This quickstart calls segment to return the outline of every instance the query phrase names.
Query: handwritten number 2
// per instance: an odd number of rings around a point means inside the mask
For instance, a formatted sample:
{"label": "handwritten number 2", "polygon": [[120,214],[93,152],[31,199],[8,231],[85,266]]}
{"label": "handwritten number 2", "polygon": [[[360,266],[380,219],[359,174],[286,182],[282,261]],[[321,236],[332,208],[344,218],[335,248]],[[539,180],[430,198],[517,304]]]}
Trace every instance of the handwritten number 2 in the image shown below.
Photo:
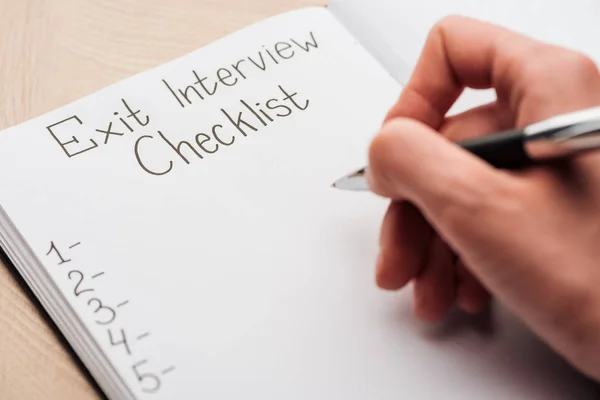
{"label": "handwritten number 2", "polygon": [[116,317],[116,312],[112,308],[103,305],[101,301],[97,298],[93,298],[89,300],[87,304],[91,306],[91,304],[95,302],[97,306],[94,312],[96,314],[103,313],[107,319],[101,320],[96,320],[95,322],[102,325],[106,325],[112,323]]}
{"label": "handwritten number 2", "polygon": [[83,293],[92,291],[95,290],[91,288],[87,289],[80,289],[80,286],[84,278],[83,274],[79,271],[75,270],[69,272],[68,277],[71,280],[73,280],[73,275],[78,275],[79,279],[74,289],[74,293],[76,297]]}

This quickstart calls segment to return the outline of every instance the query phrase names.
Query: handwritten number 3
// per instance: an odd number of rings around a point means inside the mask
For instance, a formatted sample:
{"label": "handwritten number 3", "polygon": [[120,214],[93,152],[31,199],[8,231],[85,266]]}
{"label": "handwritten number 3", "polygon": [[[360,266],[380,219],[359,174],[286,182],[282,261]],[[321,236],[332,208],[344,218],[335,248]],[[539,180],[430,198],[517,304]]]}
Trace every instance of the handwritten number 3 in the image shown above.
{"label": "handwritten number 3", "polygon": [[[116,317],[116,314],[114,310],[108,306],[104,306],[100,300],[96,298],[93,298],[89,300],[87,304],[90,305],[94,302],[96,303],[97,307],[94,312],[94,313],[98,314],[99,313],[104,312],[108,319],[102,320],[96,320],[95,322],[102,325],[106,325],[112,323]],[[108,318],[109,314],[111,318]]]}

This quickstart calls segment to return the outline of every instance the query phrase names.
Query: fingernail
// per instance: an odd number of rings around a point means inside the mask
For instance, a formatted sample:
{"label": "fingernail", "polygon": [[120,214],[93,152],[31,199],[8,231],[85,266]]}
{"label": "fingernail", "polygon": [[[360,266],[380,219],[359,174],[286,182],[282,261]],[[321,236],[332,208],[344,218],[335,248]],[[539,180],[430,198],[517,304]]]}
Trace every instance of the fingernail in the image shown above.
{"label": "fingernail", "polygon": [[414,290],[413,297],[413,314],[418,318],[424,318],[423,312],[425,304],[424,304],[426,299],[425,299],[420,290],[419,290],[415,287],[412,289]]}
{"label": "fingernail", "polygon": [[420,309],[419,302],[415,296],[413,299],[412,307],[413,315],[418,318],[420,318]]}
{"label": "fingernail", "polygon": [[372,175],[370,171],[370,168],[366,168],[364,176],[365,176],[365,180],[367,184],[370,189],[373,189],[373,179]]}
{"label": "fingernail", "polygon": [[380,250],[377,256],[376,263],[376,272],[378,276],[379,274],[382,269],[383,259],[381,249]]}
{"label": "fingernail", "polygon": [[378,287],[385,290],[386,288],[386,277],[384,273],[384,260],[383,253],[384,252],[380,251],[377,257],[375,273],[375,277],[376,283]]}
{"label": "fingernail", "polygon": [[477,302],[463,296],[464,297],[459,297],[457,300],[458,306],[465,312],[469,314],[477,314],[481,312],[483,308],[483,305],[478,303]]}

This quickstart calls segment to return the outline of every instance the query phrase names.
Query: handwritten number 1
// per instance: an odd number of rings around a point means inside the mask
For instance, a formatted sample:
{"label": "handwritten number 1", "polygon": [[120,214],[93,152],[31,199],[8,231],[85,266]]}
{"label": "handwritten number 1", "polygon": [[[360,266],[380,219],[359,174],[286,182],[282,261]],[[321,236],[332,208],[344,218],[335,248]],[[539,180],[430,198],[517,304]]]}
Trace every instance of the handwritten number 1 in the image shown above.
{"label": "handwritten number 1", "polygon": [[69,262],[72,260],[70,259],[64,259],[56,247],[53,241],[51,241],[51,245],[49,251],[45,254],[48,255],[53,251],[56,253],[60,260],[61,261],[57,264],[60,265],[64,263]]}

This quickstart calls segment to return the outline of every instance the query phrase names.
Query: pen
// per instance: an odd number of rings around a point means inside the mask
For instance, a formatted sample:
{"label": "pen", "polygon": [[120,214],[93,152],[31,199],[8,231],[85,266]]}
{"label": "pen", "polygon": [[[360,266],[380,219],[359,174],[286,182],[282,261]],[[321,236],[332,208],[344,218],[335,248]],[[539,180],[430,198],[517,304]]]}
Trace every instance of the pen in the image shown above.
{"label": "pen", "polygon": [[[517,169],[582,152],[600,148],[600,106],[570,113],[555,116],[545,120],[528,125],[521,129],[503,131],[479,138],[459,142],[455,143],[498,169]],[[344,190],[369,190],[365,178],[366,166],[337,180],[332,186]]]}

